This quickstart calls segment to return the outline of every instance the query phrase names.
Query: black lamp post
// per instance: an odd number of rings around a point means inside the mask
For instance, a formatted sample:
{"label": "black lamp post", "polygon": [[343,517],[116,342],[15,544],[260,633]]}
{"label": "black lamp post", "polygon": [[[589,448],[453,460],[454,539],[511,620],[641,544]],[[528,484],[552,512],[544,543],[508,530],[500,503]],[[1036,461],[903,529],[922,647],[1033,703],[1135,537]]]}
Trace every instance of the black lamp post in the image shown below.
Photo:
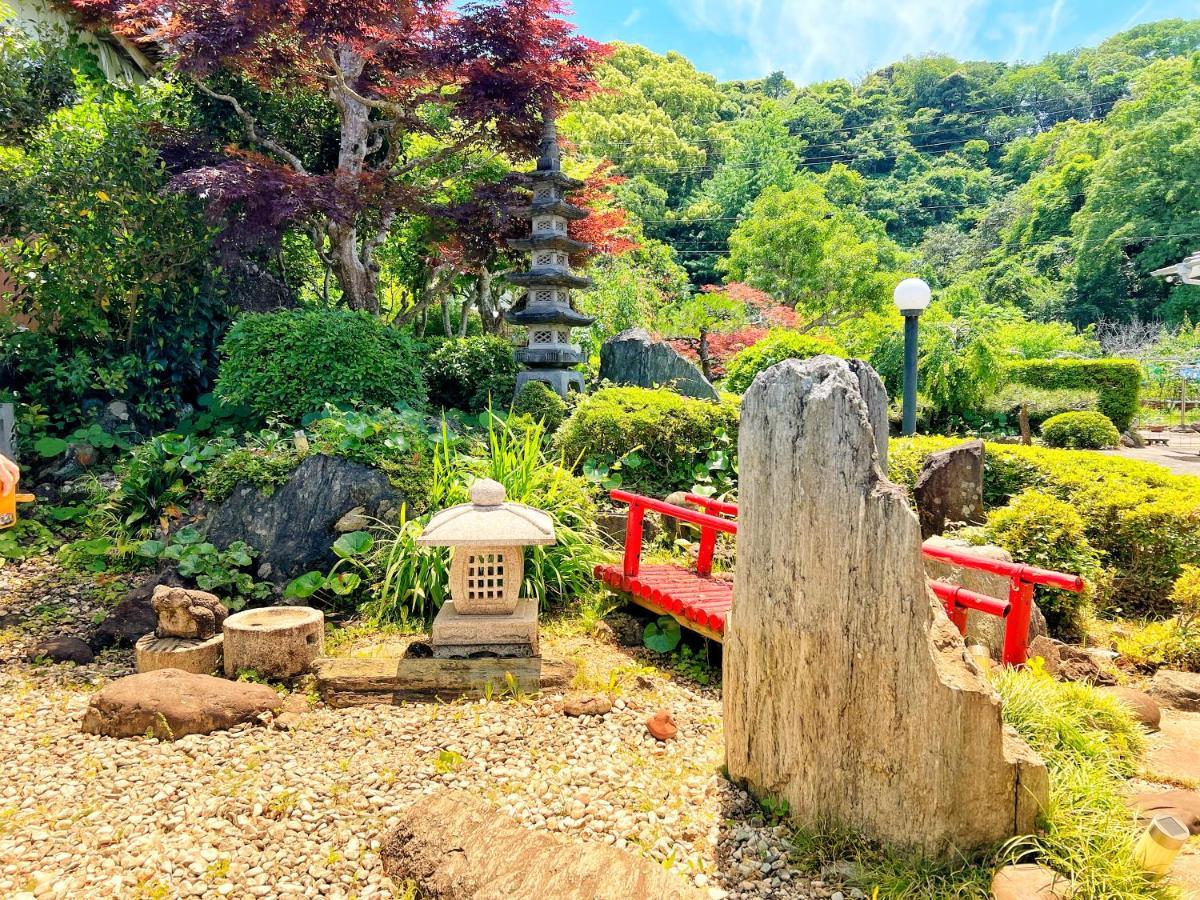
{"label": "black lamp post", "polygon": [[894,303],[905,318],[905,351],[903,397],[903,434],[908,437],[916,433],[918,318],[928,308],[932,296],[930,287],[923,279],[909,278],[900,282],[894,290]]}

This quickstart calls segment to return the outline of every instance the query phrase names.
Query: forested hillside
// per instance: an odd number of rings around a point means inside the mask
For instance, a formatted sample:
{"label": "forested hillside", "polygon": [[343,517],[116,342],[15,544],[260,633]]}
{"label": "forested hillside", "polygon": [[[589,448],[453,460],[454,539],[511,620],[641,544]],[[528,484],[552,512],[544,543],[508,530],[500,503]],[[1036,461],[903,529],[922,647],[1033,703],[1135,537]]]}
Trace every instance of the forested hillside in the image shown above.
{"label": "forested hillside", "polygon": [[900,61],[854,84],[840,80],[798,87],[779,73],[759,81],[719,83],[678,54],[658,55],[638,46],[618,45],[598,74],[605,91],[570,111],[563,128],[587,160],[611,160],[624,180],[614,190],[648,240],[641,251],[602,265],[608,269],[594,304],[623,320],[644,317],[656,303],[674,303],[680,275],[668,261],[673,257],[694,285],[742,281],[795,308],[802,323],[834,326],[884,305],[896,272],[918,272],[931,281],[954,311],[985,308],[1041,322],[1064,321],[1082,327],[1103,320],[1195,321],[1200,310],[1200,288],[1170,285],[1147,274],[1200,247],[1200,143],[1196,113],[1200,96],[1200,21],[1171,20],[1134,28],[1100,44],[1026,65],[960,61],[943,55]]}

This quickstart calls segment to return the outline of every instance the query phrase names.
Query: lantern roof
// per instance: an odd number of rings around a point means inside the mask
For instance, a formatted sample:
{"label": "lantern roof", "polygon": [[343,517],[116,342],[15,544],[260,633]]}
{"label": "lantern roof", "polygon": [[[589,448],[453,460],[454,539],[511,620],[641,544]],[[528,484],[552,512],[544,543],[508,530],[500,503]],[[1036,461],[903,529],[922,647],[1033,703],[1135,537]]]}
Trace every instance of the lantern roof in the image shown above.
{"label": "lantern roof", "polygon": [[506,501],[506,492],[504,486],[491,479],[478,479],[471,485],[471,502],[446,509],[435,515],[417,539],[418,544],[424,546],[517,546],[554,544],[556,540],[552,518],[546,513],[522,504]]}

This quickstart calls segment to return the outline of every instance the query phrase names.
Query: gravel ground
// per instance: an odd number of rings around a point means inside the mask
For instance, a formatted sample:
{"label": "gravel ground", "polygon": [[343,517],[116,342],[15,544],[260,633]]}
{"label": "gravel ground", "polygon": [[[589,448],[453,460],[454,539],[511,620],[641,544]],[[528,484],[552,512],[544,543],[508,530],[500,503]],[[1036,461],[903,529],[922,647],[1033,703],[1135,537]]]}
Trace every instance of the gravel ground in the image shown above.
{"label": "gravel ground", "polygon": [[[789,864],[786,832],[763,821],[755,803],[719,775],[722,753],[719,693],[654,669],[634,653],[558,628],[547,629],[544,653],[581,661],[580,689],[611,692],[615,709],[605,717],[566,718],[557,708],[561,696],[336,710],[317,705],[290,731],[258,726],[165,742],[142,738],[121,740],[81,734],[78,725],[92,690],[132,669],[129,652],[109,651],[90,666],[32,665],[22,658],[36,640],[54,633],[83,634],[116,590],[111,583],[72,582],[43,559],[0,569],[0,843],[0,896],[75,897],[409,897],[382,875],[377,849],[399,812],[425,795],[448,788],[471,790],[530,827],[616,845],[664,862],[715,897],[840,898],[835,888],[797,873]],[[680,737],[663,745],[648,736],[642,723],[660,705],[672,710]],[[339,652],[378,653],[380,648],[357,645]]]}

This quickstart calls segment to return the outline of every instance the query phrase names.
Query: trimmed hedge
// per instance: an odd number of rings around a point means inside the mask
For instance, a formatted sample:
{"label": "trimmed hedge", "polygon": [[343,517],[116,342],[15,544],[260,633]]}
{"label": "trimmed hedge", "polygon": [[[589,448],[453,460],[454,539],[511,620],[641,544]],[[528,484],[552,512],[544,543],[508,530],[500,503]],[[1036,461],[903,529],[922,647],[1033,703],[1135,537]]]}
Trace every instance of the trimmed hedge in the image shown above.
{"label": "trimmed hedge", "polygon": [[727,377],[723,385],[724,389],[737,393],[744,393],[759,373],[787,359],[806,359],[823,354],[844,357],[846,352],[830,339],[792,331],[778,329],[771,332],[766,338],[738,352],[727,365]]}
{"label": "trimmed hedge", "polygon": [[[1174,609],[1169,594],[1184,565],[1200,559],[1200,477],[1175,475],[1155,464],[1090,452],[987,443],[986,447],[984,493],[988,508],[1006,506],[1015,495],[1031,489],[1043,491],[1071,504],[1083,519],[1088,542],[1103,554],[1102,561],[1113,578],[1110,592],[1097,598],[1127,614],[1170,615]],[[926,456],[960,442],[953,438],[923,437],[892,440],[889,452],[889,477],[897,483],[913,486]]]}
{"label": "trimmed hedge", "polygon": [[1098,412],[1067,412],[1055,416],[1045,421],[1040,432],[1047,447],[1078,449],[1106,449],[1116,447],[1120,442],[1120,435],[1109,418]]}
{"label": "trimmed hedge", "polygon": [[1026,384],[1043,389],[1095,390],[1098,394],[1097,409],[1111,420],[1120,433],[1128,429],[1138,409],[1142,372],[1140,365],[1135,359],[1055,359],[1014,361],[1005,364],[1006,381]]}
{"label": "trimmed hedge", "polygon": [[426,401],[416,347],[409,337],[364,312],[333,309],[303,309],[244,315],[234,324],[223,342],[215,392],[227,405],[244,405],[264,418],[275,415],[296,419],[322,409],[327,403],[357,403],[385,407],[398,403],[419,406]]}
{"label": "trimmed hedge", "polygon": [[726,440],[736,453],[739,412],[738,398],[726,396],[716,403],[684,397],[669,390],[634,387],[609,387],[585,396],[556,434],[555,443],[567,461],[581,467],[590,462],[609,464],[636,451],[639,461],[637,468],[625,466],[623,488],[662,497],[675,490],[690,488],[695,480],[695,466],[706,464],[716,441]]}

